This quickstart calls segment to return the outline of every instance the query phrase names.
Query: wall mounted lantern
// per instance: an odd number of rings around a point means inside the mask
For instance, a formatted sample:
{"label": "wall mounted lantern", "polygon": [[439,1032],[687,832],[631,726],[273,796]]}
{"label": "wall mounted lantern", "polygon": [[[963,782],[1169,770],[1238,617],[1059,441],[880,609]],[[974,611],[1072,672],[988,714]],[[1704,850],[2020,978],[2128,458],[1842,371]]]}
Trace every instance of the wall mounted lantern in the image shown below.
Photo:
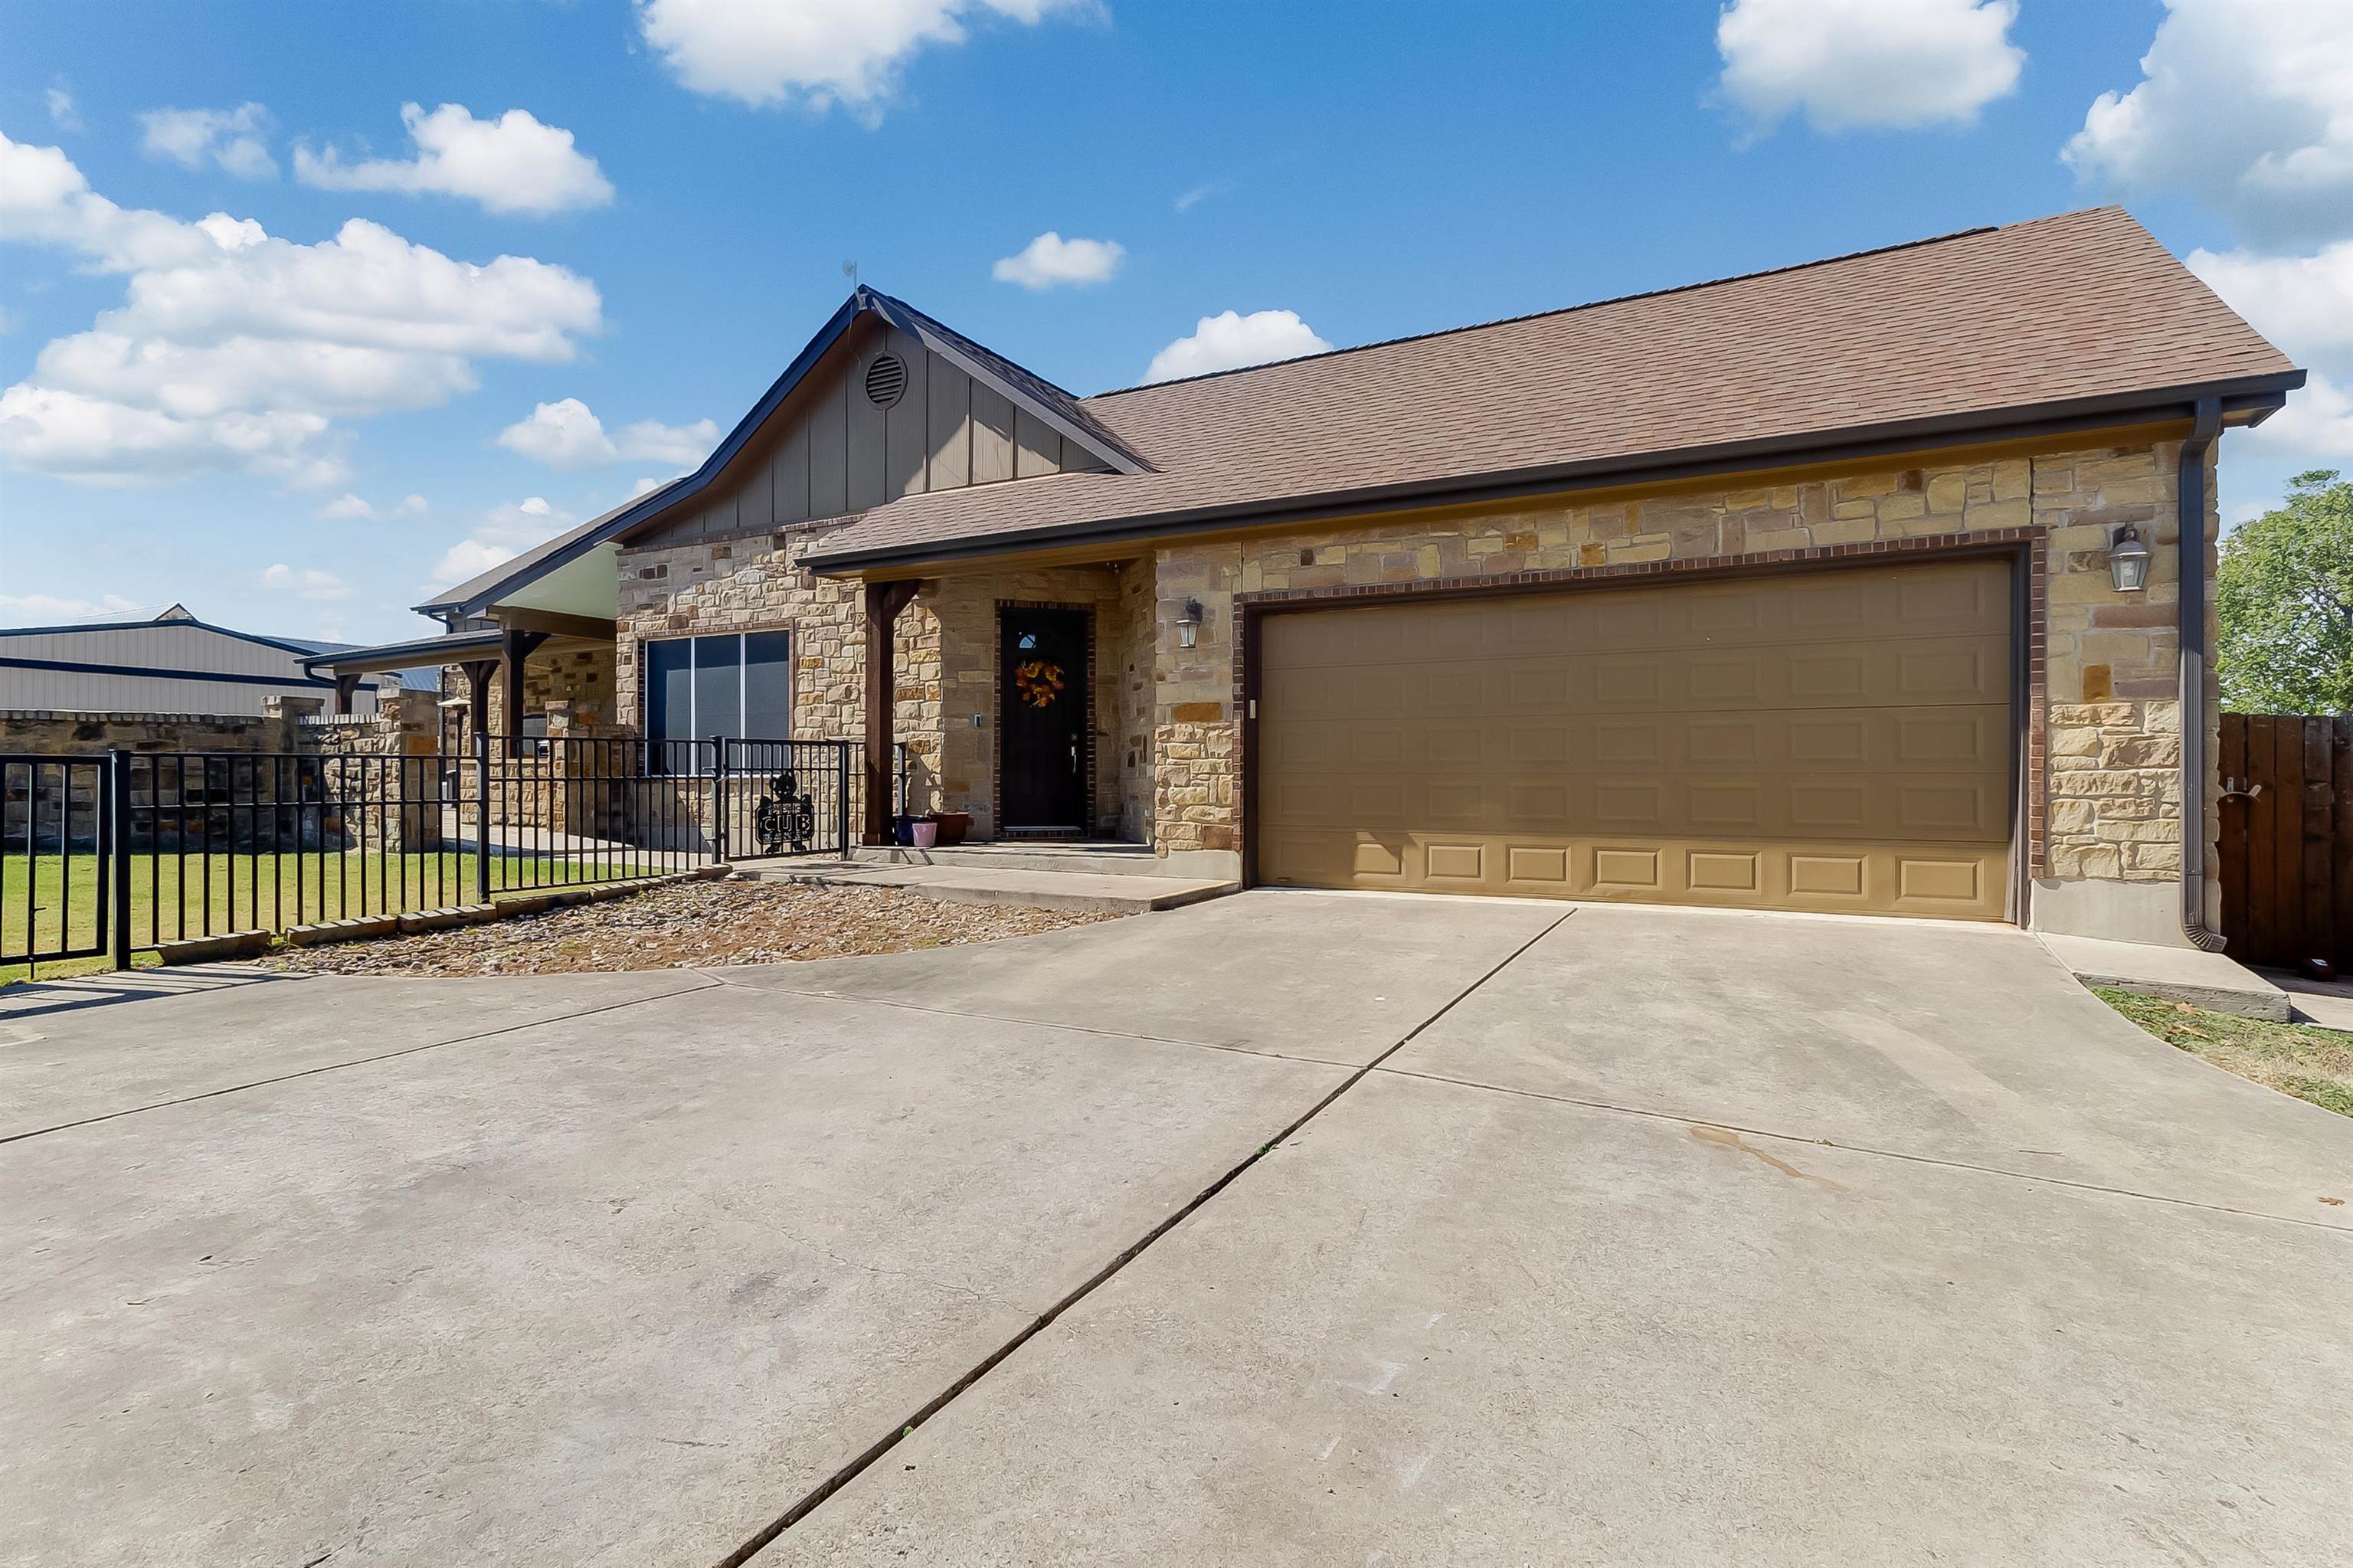
{"label": "wall mounted lantern", "polygon": [[2146,589],[2151,559],[2151,550],[2141,541],[2135,525],[2126,524],[2120,527],[2113,536],[2108,555],[2113,587],[2119,592],[2137,592]]}
{"label": "wall mounted lantern", "polygon": [[1180,649],[1188,650],[1196,648],[1199,630],[1205,616],[1204,609],[1198,599],[1187,599],[1177,622],[1178,641]]}

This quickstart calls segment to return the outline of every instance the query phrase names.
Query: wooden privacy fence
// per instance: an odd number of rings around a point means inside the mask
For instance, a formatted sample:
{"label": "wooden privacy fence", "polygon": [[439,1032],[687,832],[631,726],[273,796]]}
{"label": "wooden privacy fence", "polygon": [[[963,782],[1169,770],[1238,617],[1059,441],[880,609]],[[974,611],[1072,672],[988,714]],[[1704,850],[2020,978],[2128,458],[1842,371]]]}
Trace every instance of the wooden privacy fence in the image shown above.
{"label": "wooden privacy fence", "polygon": [[2242,963],[2290,965],[2322,958],[2343,972],[2353,969],[2353,715],[2316,716],[2224,714],[2221,721],[2219,768],[2226,791],[2221,809],[2221,927],[2230,957]]}

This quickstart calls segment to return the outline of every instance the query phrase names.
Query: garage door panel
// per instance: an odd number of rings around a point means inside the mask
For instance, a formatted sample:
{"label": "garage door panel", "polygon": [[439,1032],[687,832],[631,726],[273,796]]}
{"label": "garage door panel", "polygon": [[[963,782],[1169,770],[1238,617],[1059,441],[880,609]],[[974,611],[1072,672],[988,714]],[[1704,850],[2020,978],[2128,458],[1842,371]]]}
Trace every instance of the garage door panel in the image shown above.
{"label": "garage door panel", "polygon": [[1578,613],[1564,613],[1543,598],[1475,599],[1368,609],[1358,625],[1332,624],[1343,617],[1301,616],[1285,634],[1286,668],[1353,667],[1381,661],[1424,662],[1660,652],[1703,647],[1776,646],[1804,641],[1871,642],[1978,634],[2007,625],[2009,592],[2006,573],[1957,567],[1765,577],[1725,583],[1585,594],[1591,603]]}
{"label": "garage door panel", "polygon": [[1482,713],[1596,714],[1734,713],[1751,709],[1921,707],[2005,704],[2010,673],[2006,637],[1920,638],[1901,641],[1820,642],[1774,647],[1682,649],[1637,653],[1624,652],[1417,665],[1398,652],[1396,639],[1382,639],[1377,659],[1359,668],[1268,669],[1261,687],[1262,706],[1328,718],[1433,718]]}
{"label": "garage door panel", "polygon": [[1335,822],[1391,830],[1420,824],[1472,827],[1501,836],[1584,822],[1599,831],[1697,836],[1742,834],[1853,841],[1904,840],[1930,843],[2000,841],[2009,815],[2006,792],[1983,778],[1947,774],[1879,779],[1796,775],[1712,778],[1632,772],[1620,774],[1422,773],[1391,778],[1336,770],[1272,776],[1260,789],[1261,824],[1300,826]]}
{"label": "garage door panel", "polygon": [[1985,919],[2001,919],[2007,851],[2000,845],[1907,846],[1677,838],[1606,833],[1461,836],[1437,830],[1372,832],[1269,826],[1260,832],[1261,880],[1276,885],[1368,887],[1793,910]]}
{"label": "garage door panel", "polygon": [[1346,609],[1273,617],[1263,624],[1254,850],[1262,881],[2000,917],[2011,798],[2008,568],[1983,562],[1767,577],[1714,584]]}

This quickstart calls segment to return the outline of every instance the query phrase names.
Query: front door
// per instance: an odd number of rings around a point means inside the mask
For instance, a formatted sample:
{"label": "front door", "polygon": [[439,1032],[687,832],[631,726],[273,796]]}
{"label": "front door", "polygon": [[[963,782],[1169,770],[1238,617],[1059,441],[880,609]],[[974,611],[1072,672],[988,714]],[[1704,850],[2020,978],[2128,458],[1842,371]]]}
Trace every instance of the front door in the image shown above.
{"label": "front door", "polygon": [[1085,775],[1089,679],[1088,617],[1082,611],[1057,609],[1008,609],[1001,612],[999,709],[1001,717],[1000,789],[1003,831],[1009,832],[1082,834],[1085,829]]}

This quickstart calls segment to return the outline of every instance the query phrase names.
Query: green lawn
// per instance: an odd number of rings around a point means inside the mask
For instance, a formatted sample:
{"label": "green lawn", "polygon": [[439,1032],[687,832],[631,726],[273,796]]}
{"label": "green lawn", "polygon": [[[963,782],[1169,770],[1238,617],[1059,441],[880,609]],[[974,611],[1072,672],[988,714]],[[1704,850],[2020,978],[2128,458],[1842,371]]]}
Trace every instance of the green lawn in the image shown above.
{"label": "green lawn", "polygon": [[[178,938],[474,902],[477,855],[452,852],[403,854],[311,853],[280,855],[131,856],[132,938],[136,948]],[[22,853],[0,858],[0,951],[22,951],[28,928],[40,945],[90,945],[103,935],[97,930],[97,862],[90,855],[37,857],[29,884]],[[490,886],[496,893],[652,874],[661,865],[624,856],[491,855]],[[101,959],[39,964],[38,973],[49,976],[106,966]],[[27,978],[26,965],[0,963],[0,983]]]}
{"label": "green lawn", "polygon": [[2344,1116],[2353,1117],[2353,1034],[2314,1026],[2275,1022],[2201,1010],[2183,1003],[2109,989],[2095,988],[2095,994],[2132,1022],[2156,1036],[2242,1076]]}

